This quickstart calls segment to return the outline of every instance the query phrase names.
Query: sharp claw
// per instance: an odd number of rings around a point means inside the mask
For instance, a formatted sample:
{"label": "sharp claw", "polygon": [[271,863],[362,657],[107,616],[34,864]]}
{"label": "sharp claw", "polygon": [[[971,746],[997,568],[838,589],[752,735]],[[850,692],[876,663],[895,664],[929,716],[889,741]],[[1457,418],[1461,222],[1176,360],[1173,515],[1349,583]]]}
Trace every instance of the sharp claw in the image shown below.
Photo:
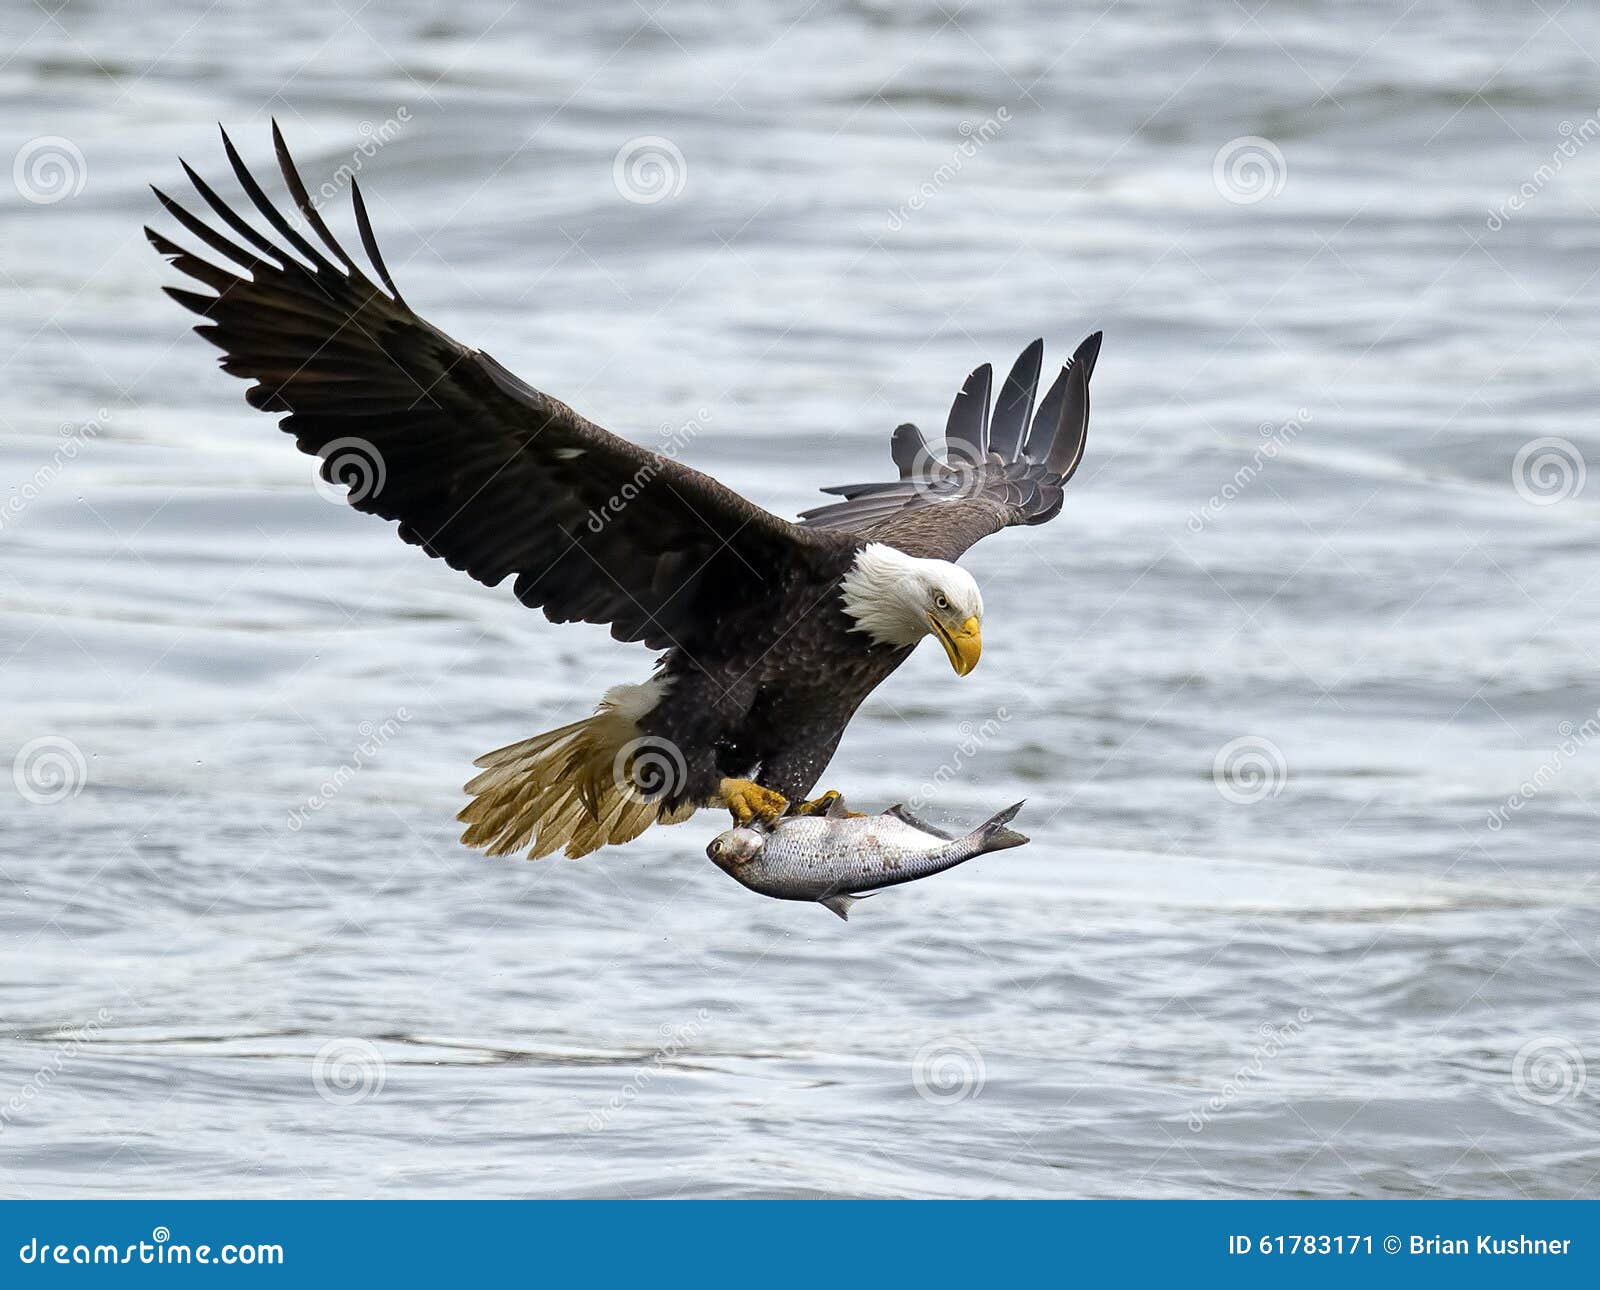
{"label": "sharp claw", "polygon": [[770,824],[779,819],[789,808],[788,800],[778,793],[748,780],[726,779],[721,784],[722,799],[738,824],[747,825],[757,822]]}
{"label": "sharp claw", "polygon": [[861,813],[846,809],[840,793],[836,790],[828,790],[814,799],[797,804],[791,808],[791,814],[799,816],[836,816],[844,818],[860,818]]}
{"label": "sharp claw", "polygon": [[800,816],[818,815],[826,814],[835,802],[839,801],[841,795],[835,790],[828,790],[814,799],[796,804],[791,807],[791,813]]}

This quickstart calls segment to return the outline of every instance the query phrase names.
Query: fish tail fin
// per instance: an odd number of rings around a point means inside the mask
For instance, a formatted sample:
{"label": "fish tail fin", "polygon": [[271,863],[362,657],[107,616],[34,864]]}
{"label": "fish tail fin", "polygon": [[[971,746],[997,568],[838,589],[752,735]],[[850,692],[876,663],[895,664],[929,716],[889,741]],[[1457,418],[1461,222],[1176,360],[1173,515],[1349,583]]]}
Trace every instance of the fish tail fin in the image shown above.
{"label": "fish tail fin", "polygon": [[[456,817],[468,826],[461,841],[497,857],[528,849],[529,858],[539,858],[563,849],[570,858],[585,855],[603,846],[630,841],[655,823],[678,823],[694,812],[691,801],[673,805],[638,786],[649,785],[649,772],[677,749],[640,734],[639,721],[660,696],[660,682],[649,682],[642,686],[617,687],[606,695],[595,715],[484,755],[475,763],[484,770],[464,787],[474,798]],[[643,776],[633,765],[645,762]],[[668,780],[676,768],[667,767]]]}
{"label": "fish tail fin", "polygon": [[974,856],[1021,846],[1030,841],[1029,837],[1007,827],[1025,803],[1021,801],[998,813],[976,829],[964,840]]}

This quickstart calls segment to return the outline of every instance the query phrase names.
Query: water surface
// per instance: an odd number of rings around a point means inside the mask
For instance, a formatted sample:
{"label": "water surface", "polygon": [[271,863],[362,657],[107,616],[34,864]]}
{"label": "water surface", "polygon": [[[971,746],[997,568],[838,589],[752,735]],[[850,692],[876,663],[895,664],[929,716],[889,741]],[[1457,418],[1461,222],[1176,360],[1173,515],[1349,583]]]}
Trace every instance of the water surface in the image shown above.
{"label": "water surface", "polygon": [[[1581,6],[1115,4],[1106,10],[859,3],[527,9],[480,2],[333,8],[291,0],[271,6],[12,7],[0,21],[4,156],[65,139],[65,187],[26,173],[0,196],[0,698],[0,752],[34,774],[0,808],[1,1191],[8,1195],[605,1196],[1564,1196],[1592,1194],[1600,1163],[1590,1089],[1600,925],[1595,878],[1596,493],[1574,488],[1594,441],[1600,22]],[[314,491],[309,461],[255,412],[158,287],[176,280],[143,243],[151,180],[180,189],[179,152],[223,185],[218,119],[264,167],[273,114],[346,231],[342,169],[358,171],[395,276],[424,315],[622,434],[697,423],[683,456],[784,515],[887,465],[887,431],[908,417],[935,431],[965,372],[1044,335],[1055,358],[1103,327],[1090,448],[1061,520],[987,541],[968,557],[988,601],[984,665],[962,682],[925,649],[865,705],[824,782],[878,806],[934,786],[945,819],[972,821],[1023,795],[1032,845],[872,899],[845,925],[818,908],[757,899],[704,860],[712,815],[581,862],[488,860],[455,845],[459,787],[479,752],[584,714],[607,685],[643,678],[650,658],[588,627],[553,627]],[[638,138],[668,140],[668,192],[649,202],[619,192],[614,160]]]}

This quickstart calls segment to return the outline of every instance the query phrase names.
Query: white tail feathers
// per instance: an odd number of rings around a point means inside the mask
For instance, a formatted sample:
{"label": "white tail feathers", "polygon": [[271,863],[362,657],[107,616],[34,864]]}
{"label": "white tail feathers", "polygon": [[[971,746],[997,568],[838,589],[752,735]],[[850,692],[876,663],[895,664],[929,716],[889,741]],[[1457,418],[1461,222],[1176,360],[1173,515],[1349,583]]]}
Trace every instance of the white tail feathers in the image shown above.
{"label": "white tail feathers", "polygon": [[682,787],[686,769],[682,754],[670,741],[640,734],[639,721],[661,697],[662,683],[654,681],[636,686],[619,686],[608,692],[593,716],[485,754],[474,763],[485,769],[464,787],[474,798],[456,817],[469,825],[461,841],[498,856],[529,848],[529,858],[541,858],[563,848],[571,858],[636,838],[653,823],[680,823],[696,810],[693,802],[665,811],[659,796]]}

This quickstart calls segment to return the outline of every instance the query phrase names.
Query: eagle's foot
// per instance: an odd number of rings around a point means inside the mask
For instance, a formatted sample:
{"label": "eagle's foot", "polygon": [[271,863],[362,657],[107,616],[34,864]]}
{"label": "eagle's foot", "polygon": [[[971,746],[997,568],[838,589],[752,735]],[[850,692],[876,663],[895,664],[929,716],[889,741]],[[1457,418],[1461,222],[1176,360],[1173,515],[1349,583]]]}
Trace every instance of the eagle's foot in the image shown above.
{"label": "eagle's foot", "polygon": [[728,808],[738,824],[747,825],[758,822],[766,824],[773,824],[787,811],[789,804],[785,797],[750,780],[727,778],[721,781],[719,790],[723,804]]}
{"label": "eagle's foot", "polygon": [[854,811],[845,811],[845,801],[838,794],[838,789],[831,789],[818,797],[814,797],[808,802],[796,802],[789,809],[789,815],[854,815]]}
{"label": "eagle's foot", "polygon": [[813,799],[796,804],[790,808],[790,814],[797,816],[833,816],[851,818],[860,818],[860,813],[846,810],[840,793],[836,790],[829,790]]}

